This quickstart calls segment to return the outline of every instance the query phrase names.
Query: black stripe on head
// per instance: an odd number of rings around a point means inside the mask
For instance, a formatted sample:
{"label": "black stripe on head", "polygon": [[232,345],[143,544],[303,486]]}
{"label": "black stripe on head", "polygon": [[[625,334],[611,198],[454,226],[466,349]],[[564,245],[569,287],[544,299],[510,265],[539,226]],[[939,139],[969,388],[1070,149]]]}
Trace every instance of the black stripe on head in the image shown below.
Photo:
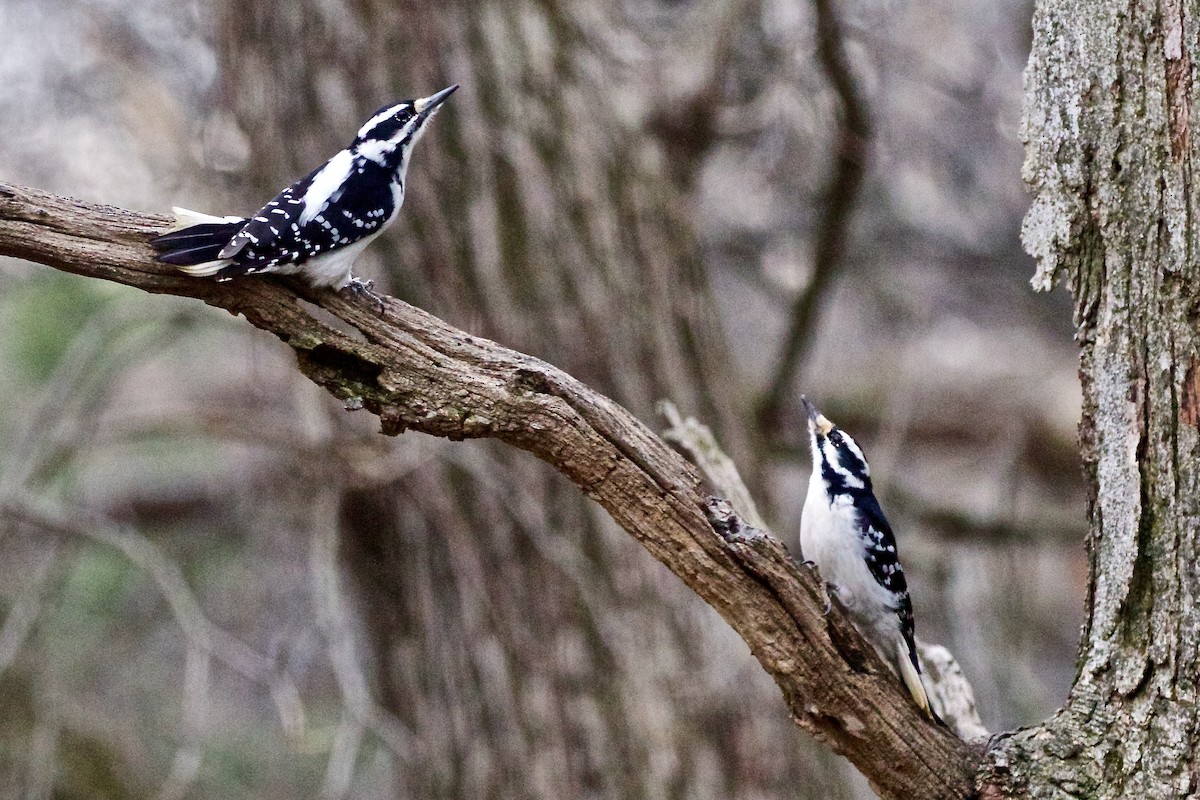
{"label": "black stripe on head", "polygon": [[815,443],[820,452],[822,476],[831,496],[839,494],[868,494],[872,491],[869,467],[861,450],[850,436],[835,426],[827,434],[815,433]]}
{"label": "black stripe on head", "polygon": [[372,140],[388,140],[395,136],[416,114],[413,101],[402,101],[401,103],[380,107],[359,131],[354,143],[356,145]]}

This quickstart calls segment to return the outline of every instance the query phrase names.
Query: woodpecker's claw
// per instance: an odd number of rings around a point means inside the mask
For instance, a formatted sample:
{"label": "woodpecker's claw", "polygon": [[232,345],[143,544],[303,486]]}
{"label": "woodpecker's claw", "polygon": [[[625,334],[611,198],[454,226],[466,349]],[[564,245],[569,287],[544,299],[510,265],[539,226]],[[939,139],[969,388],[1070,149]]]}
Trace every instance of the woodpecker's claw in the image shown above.
{"label": "woodpecker's claw", "polygon": [[360,297],[364,296],[374,300],[378,307],[378,312],[380,317],[384,316],[385,306],[383,297],[373,291],[374,283],[371,279],[364,281],[357,278],[352,278],[349,284],[345,287],[349,292],[355,296]]}
{"label": "woodpecker's claw", "polygon": [[837,586],[834,584],[829,582],[825,582],[823,587],[824,589],[824,605],[822,611],[822,616],[827,616],[831,613],[833,606],[832,593],[837,591]]}
{"label": "woodpecker's claw", "polygon": [[807,567],[815,571],[819,581],[824,599],[824,603],[822,611],[822,616],[827,616],[832,610],[832,605],[831,592],[836,592],[838,589],[837,585],[821,578],[819,570],[819,566],[815,561],[806,559],[803,563]]}

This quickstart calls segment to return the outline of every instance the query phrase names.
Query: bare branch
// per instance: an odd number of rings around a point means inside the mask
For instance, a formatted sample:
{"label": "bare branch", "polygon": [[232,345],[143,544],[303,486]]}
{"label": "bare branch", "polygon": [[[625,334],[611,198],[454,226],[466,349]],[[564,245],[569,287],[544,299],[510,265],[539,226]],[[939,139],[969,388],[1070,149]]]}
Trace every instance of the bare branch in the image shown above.
{"label": "bare branch", "polygon": [[917,647],[929,686],[931,703],[941,718],[966,741],[977,741],[986,739],[990,733],[983,725],[976,708],[973,689],[963,674],[958,662],[945,647],[917,640]]}
{"label": "bare branch", "polygon": [[58,564],[60,548],[56,545],[51,545],[40,562],[31,569],[27,582],[18,594],[0,628],[0,678],[16,658],[42,608],[42,599],[53,572],[53,568]]}
{"label": "bare branch", "polygon": [[866,171],[872,130],[870,116],[844,51],[842,25],[832,0],[814,0],[818,59],[840,102],[842,114],[836,140],[833,171],[824,189],[824,206],[813,243],[811,280],[793,301],[788,330],[776,362],[774,377],[759,406],[760,427],[770,435],[776,427],[784,408],[784,398],[791,392],[801,362],[810,346],[820,307],[841,265],[850,221]]}
{"label": "bare branch", "polygon": [[[795,721],[854,762],[884,797],[961,798],[971,797],[979,756],[962,741],[924,717],[842,613],[821,614],[821,588],[810,571],[797,566],[780,543],[765,533],[741,541],[730,532],[746,527],[732,512],[721,516],[722,535],[710,521],[710,504],[691,465],[622,407],[549,364],[463,332],[418,309],[388,297],[380,314],[372,302],[314,290],[298,283],[252,278],[221,284],[181,276],[154,262],[144,240],[167,220],[0,184],[0,255],[15,255],[81,275],[108,279],[154,292],[190,296],[243,315],[253,324],[276,335],[295,350],[301,372],[352,407],[362,406],[380,417],[382,432],[394,435],[409,429],[452,439],[491,437],[529,451],[561,472],[725,618],[780,687]],[[353,337],[313,318],[297,299],[315,303],[361,334]]]}
{"label": "bare branch", "polygon": [[751,526],[763,529],[768,527],[759,513],[752,495],[744,483],[736,465],[722,450],[709,428],[692,417],[683,418],[674,404],[669,401],[662,401],[659,405],[659,411],[667,420],[670,427],[663,433],[665,439],[678,445],[689,458],[704,474],[718,494],[729,501],[737,513]]}
{"label": "bare branch", "polygon": [[338,530],[336,523],[336,497],[325,495],[317,512],[326,517],[314,526],[310,550],[310,577],[317,625],[327,643],[327,654],[344,703],[344,714],[329,762],[324,796],[334,798],[344,796],[348,792],[356,753],[364,730],[371,730],[396,758],[397,766],[402,768],[419,755],[419,742],[402,722],[375,701],[371,694],[353,636],[354,626],[337,570]]}
{"label": "bare branch", "polygon": [[198,776],[203,763],[203,735],[209,708],[209,690],[211,671],[211,658],[205,650],[193,642],[189,642],[186,656],[183,700],[187,725],[187,731],[174,757],[171,769],[155,800],[182,800]]}
{"label": "bare branch", "polygon": [[263,656],[239,639],[216,625],[205,616],[177,564],[167,558],[153,542],[134,532],[123,529],[100,517],[80,514],[74,516],[37,507],[32,501],[16,497],[0,498],[0,517],[48,533],[60,536],[90,538],[118,549],[134,564],[148,572],[164,596],[185,638],[188,649],[188,664],[185,691],[185,712],[189,721],[203,721],[207,700],[192,690],[207,685],[208,665],[195,662],[199,653],[216,659],[245,678],[268,688],[276,705],[283,729],[290,735],[298,733],[304,727],[304,713],[298,689],[292,680],[280,671],[273,660]]}

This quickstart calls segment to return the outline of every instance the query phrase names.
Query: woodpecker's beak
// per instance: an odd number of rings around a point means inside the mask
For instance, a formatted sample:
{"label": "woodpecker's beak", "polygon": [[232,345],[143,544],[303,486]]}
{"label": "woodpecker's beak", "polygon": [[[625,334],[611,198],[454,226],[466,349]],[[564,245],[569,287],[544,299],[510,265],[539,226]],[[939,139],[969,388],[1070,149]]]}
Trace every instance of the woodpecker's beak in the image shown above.
{"label": "woodpecker's beak", "polygon": [[417,113],[426,116],[430,115],[459,88],[459,84],[454,84],[426,98],[419,99],[414,102],[414,107]]}
{"label": "woodpecker's beak", "polygon": [[833,423],[821,414],[813,404],[803,395],[801,399],[805,407],[810,423],[810,427],[816,430],[823,436],[828,436],[834,427]]}

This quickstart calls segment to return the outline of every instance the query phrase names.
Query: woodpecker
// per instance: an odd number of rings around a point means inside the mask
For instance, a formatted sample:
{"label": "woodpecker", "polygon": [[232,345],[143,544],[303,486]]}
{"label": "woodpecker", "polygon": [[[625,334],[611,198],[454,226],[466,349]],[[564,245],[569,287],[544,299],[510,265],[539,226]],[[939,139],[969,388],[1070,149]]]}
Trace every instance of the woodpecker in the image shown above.
{"label": "woodpecker", "polygon": [[821,414],[806,398],[801,398],[807,410],[813,465],[801,521],[801,548],[804,558],[817,564],[823,579],[829,584],[860,632],[902,681],[918,706],[931,718],[938,719],[930,707],[915,644],[912,606],[894,535],[873,492],[868,461],[855,441]]}
{"label": "woodpecker", "polygon": [[175,207],[176,227],[149,242],[159,252],[157,260],[175,266],[188,275],[200,277],[215,276],[220,282],[248,274],[299,274],[313,286],[369,292],[372,285],[353,277],[351,270],[357,255],[394,220],[404,199],[406,173],[412,148],[438,109],[458,87],[457,83],[426,98],[404,101],[381,108],[361,127],[351,145],[282,191],[250,218],[212,216]]}

